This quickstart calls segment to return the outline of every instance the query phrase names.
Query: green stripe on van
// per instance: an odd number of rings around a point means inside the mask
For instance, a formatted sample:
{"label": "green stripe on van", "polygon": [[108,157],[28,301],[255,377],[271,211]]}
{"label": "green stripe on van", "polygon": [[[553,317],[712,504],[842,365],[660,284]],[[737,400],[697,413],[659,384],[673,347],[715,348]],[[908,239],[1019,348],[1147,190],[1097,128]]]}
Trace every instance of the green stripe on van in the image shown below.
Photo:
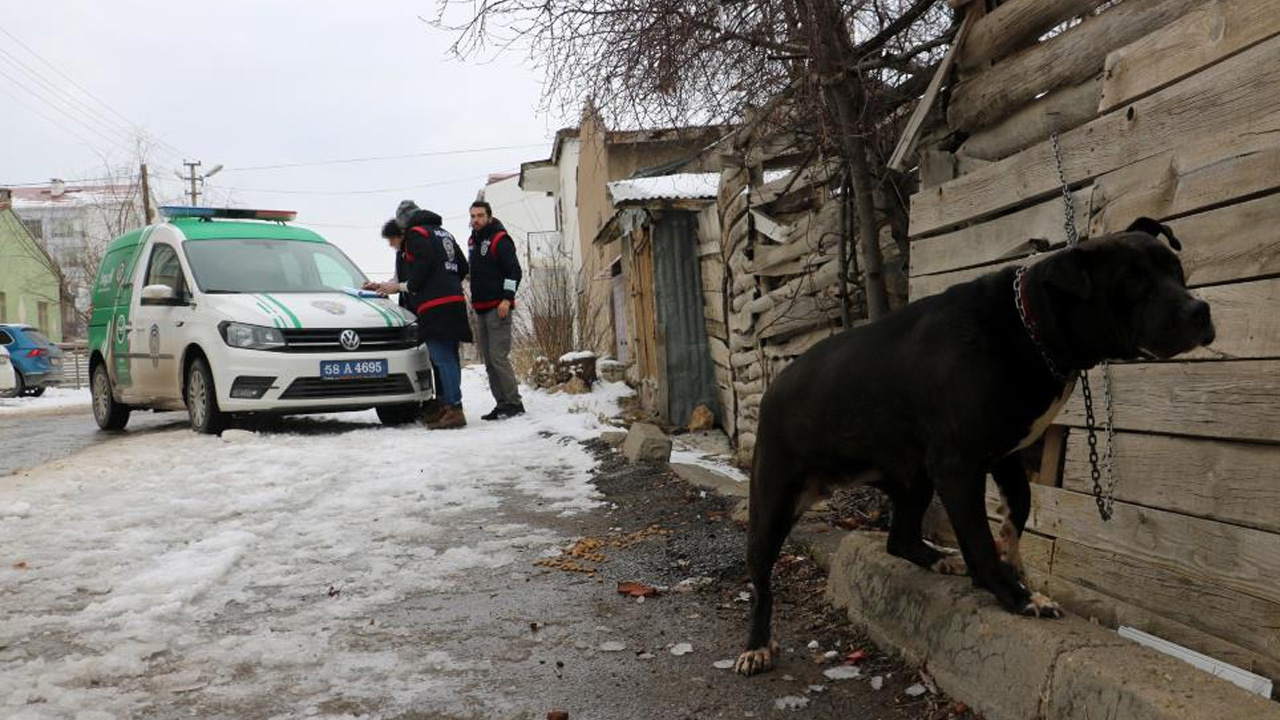
{"label": "green stripe on van", "polygon": [[365,298],[359,298],[362,302],[373,309],[381,316],[388,327],[392,327],[395,326],[391,313],[377,303]]}
{"label": "green stripe on van", "polygon": [[280,307],[292,322],[295,328],[302,328],[301,324],[296,315],[278,300],[269,294],[263,294],[263,297]]}

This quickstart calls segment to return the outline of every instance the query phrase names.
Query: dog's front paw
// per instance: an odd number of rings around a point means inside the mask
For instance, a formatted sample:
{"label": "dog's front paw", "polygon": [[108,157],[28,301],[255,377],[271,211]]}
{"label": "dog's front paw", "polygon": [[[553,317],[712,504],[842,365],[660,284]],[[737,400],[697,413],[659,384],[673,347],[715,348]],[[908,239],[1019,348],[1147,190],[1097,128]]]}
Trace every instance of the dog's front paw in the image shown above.
{"label": "dog's front paw", "polygon": [[968,568],[962,555],[955,553],[945,554],[931,565],[931,570],[941,574],[963,576],[968,574]]}
{"label": "dog's front paw", "polygon": [[768,646],[764,648],[749,649],[740,654],[734,665],[734,671],[745,676],[749,676],[773,669],[775,659],[779,652],[779,648],[776,642],[770,642]]}
{"label": "dog's front paw", "polygon": [[1063,617],[1064,613],[1060,605],[1046,596],[1038,592],[1032,592],[1029,599],[1020,612],[1024,615],[1045,618],[1055,619]]}

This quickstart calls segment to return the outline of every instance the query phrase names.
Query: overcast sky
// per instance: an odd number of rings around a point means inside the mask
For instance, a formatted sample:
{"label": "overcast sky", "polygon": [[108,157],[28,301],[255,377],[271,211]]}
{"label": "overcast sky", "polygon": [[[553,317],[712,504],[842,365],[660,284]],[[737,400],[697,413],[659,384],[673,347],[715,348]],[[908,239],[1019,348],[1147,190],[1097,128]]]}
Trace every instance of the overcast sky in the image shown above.
{"label": "overcast sky", "polygon": [[[412,198],[446,217],[446,227],[465,238],[467,208],[488,173],[517,170],[521,161],[545,158],[560,119],[539,114],[540,77],[518,56],[463,63],[446,55],[452,37],[418,19],[435,16],[436,0],[371,0],[367,2],[304,2],[300,0],[225,0],[209,3],[132,0],[3,2],[0,34],[0,185],[101,176],[102,155],[121,165],[130,163],[130,123],[163,144],[151,149],[150,164],[162,198],[173,200],[182,187],[174,176],[184,157],[226,167],[206,184],[213,204],[298,210],[298,224],[309,225],[339,245],[370,275],[390,274],[391,256],[376,232],[402,198]],[[258,166],[428,153],[456,153],[389,160],[250,170]],[[517,148],[482,152],[456,152],[513,145]],[[31,77],[30,70],[44,77],[56,90]],[[103,102],[85,96],[68,78]]]}

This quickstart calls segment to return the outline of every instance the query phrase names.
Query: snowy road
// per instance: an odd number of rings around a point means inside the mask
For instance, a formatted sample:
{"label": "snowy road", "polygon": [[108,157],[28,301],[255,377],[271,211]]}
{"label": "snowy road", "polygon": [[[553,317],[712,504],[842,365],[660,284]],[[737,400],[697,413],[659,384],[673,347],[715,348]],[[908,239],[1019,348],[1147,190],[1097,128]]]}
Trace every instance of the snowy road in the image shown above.
{"label": "snowy road", "polygon": [[[528,416],[493,425],[477,420],[460,432],[378,427],[370,413],[337,420],[291,421],[280,432],[232,433],[223,439],[195,435],[185,429],[146,433],[95,446],[23,474],[0,477],[0,716],[14,720],[49,718],[100,720],[140,717],[350,717],[343,707],[377,708],[376,717],[406,717],[409,712],[446,712],[459,717],[507,717],[521,705],[486,674],[494,658],[458,651],[448,617],[473,622],[487,592],[520,580],[532,561],[565,543],[564,520],[597,505],[589,474],[595,462],[575,441],[600,432],[599,411],[612,412],[620,384],[586,396],[530,394]],[[482,371],[467,369],[463,386],[473,417],[489,407]],[[404,623],[407,611],[436,607],[438,633]],[[500,652],[520,652],[518,645],[502,643]]]}
{"label": "snowy road", "polygon": [[187,426],[186,414],[179,413],[139,413],[132,418],[125,433],[106,433],[99,430],[87,405],[83,407],[64,408],[57,411],[16,414],[0,414],[0,477],[51,461],[63,458],[97,444],[116,441],[136,434]]}

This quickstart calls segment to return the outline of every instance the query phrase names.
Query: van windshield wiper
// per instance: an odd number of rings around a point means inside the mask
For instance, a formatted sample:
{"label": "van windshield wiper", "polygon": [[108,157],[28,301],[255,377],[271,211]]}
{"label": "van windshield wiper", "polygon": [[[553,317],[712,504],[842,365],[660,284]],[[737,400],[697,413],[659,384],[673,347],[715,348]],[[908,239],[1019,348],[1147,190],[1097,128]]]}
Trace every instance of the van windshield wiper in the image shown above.
{"label": "van windshield wiper", "polygon": [[237,290],[219,289],[207,289],[202,291],[206,294],[242,294],[242,291]]}

